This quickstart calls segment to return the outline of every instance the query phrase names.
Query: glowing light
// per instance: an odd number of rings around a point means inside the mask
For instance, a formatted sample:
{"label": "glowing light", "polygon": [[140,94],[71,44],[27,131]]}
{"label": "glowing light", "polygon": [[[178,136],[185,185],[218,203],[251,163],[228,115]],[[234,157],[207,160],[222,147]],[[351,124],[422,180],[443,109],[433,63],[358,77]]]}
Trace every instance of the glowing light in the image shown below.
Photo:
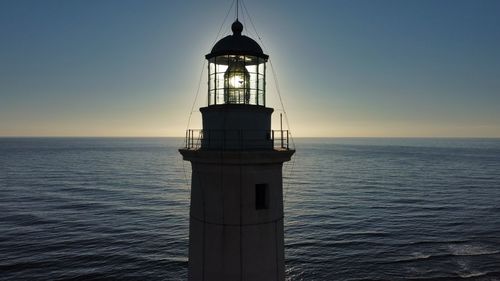
{"label": "glowing light", "polygon": [[239,75],[231,75],[228,79],[228,80],[230,87],[235,88],[243,88],[245,82],[243,77]]}

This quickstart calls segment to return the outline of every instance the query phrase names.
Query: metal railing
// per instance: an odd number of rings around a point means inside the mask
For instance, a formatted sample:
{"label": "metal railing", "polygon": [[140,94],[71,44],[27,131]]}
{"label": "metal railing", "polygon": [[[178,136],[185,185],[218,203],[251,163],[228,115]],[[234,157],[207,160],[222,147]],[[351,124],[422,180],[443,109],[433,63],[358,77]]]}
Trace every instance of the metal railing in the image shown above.
{"label": "metal railing", "polygon": [[289,130],[212,130],[190,129],[186,131],[185,142],[185,149],[189,149],[194,150],[198,149],[211,150],[252,150],[265,149],[288,150],[290,149],[290,138],[291,138]]}

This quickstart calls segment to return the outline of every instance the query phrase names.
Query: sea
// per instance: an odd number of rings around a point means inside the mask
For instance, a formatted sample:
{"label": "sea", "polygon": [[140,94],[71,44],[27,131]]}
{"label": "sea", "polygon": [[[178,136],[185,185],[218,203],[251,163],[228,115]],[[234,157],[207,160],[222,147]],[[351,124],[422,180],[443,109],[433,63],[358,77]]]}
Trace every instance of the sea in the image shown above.
{"label": "sea", "polygon": [[[299,138],[294,141],[297,152],[284,167],[285,246],[287,280],[500,280],[500,139],[394,138]],[[184,141],[179,138],[0,138],[0,280],[187,280],[190,182],[190,163],[183,161],[178,151]]]}

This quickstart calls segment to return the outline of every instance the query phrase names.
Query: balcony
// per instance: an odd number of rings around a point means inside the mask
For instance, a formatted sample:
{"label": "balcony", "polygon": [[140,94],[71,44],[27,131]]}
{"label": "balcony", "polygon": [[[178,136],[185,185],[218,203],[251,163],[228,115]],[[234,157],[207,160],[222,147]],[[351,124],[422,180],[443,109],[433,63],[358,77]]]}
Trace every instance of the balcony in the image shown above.
{"label": "balcony", "polygon": [[187,130],[186,133],[184,149],[195,150],[201,149],[202,150],[290,150],[290,134],[288,130],[270,130],[266,131],[246,130]]}

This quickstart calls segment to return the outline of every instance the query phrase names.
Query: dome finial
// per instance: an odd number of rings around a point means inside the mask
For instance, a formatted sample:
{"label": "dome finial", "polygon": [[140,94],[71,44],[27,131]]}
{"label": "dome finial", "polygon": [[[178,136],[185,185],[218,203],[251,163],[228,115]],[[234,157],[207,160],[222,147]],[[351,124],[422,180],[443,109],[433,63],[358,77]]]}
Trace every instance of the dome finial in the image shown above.
{"label": "dome finial", "polygon": [[236,19],[236,21],[232,24],[231,28],[233,32],[233,35],[241,35],[242,31],[243,31],[243,27],[242,23],[238,21],[238,19]]}
{"label": "dome finial", "polygon": [[236,7],[236,20],[238,20],[239,16],[239,0],[237,0],[236,3],[237,4]]}

